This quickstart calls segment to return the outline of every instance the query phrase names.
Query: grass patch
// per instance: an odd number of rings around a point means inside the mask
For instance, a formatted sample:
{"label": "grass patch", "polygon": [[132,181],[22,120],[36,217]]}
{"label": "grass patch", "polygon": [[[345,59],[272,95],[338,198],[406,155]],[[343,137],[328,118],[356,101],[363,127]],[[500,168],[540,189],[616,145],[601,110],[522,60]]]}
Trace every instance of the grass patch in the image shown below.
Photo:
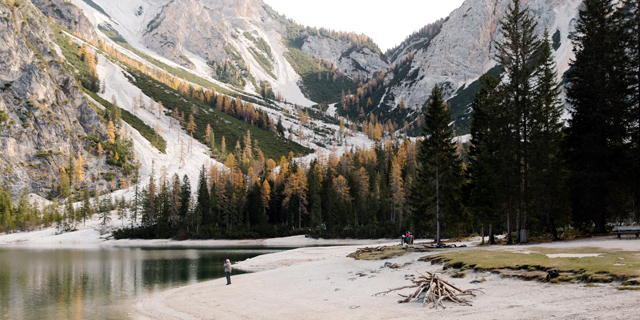
{"label": "grass patch", "polygon": [[399,244],[394,246],[384,246],[373,248],[361,248],[347,256],[359,260],[380,260],[389,259],[395,257],[401,256],[408,253],[417,252],[432,252],[435,250],[442,250],[440,249],[435,249],[425,248],[410,246],[406,249],[404,249]]}
{"label": "grass patch", "polygon": [[640,287],[623,286],[621,286],[617,288],[619,289],[617,290],[627,290],[640,291]]}
{"label": "grass patch", "polygon": [[306,155],[313,151],[294,142],[277,137],[275,133],[261,129],[204,104],[199,101],[188,96],[181,95],[175,90],[136,70],[131,69],[127,71],[136,78],[132,83],[141,89],[143,93],[157,101],[161,101],[166,108],[175,112],[184,113],[186,118],[190,113],[193,105],[199,106],[200,111],[193,116],[197,127],[193,137],[204,142],[204,136],[206,127],[209,123],[215,135],[215,144],[219,146],[224,135],[228,151],[236,145],[237,140],[242,143],[247,131],[251,132],[252,139],[256,139],[260,142],[259,146],[267,158],[278,159],[282,156],[287,156],[291,150],[298,155]]}
{"label": "grass patch", "polygon": [[[296,47],[289,40],[289,52],[285,53],[285,57],[289,62],[297,73],[301,76],[304,87],[303,92],[313,101],[323,103],[331,103],[339,101],[341,96],[342,91],[346,92],[350,90],[354,93],[357,89],[357,84],[346,77],[342,76],[337,77],[335,81],[333,81],[331,70],[327,69],[322,66],[318,67],[318,61]],[[326,78],[329,73],[329,79]]]}
{"label": "grass patch", "polygon": [[259,37],[257,38],[253,37],[249,32],[244,32],[244,36],[255,44],[257,48],[267,54],[268,58],[273,59],[272,53],[271,52],[271,48],[265,40]]}
{"label": "grass patch", "polygon": [[[166,140],[156,133],[154,129],[145,123],[139,118],[128,111],[120,108],[121,112],[121,118],[135,129],[146,139],[155,147],[162,153],[166,153]],[[114,106],[111,103],[94,93],[90,91],[85,89],[84,92],[90,96],[95,100],[104,106],[108,108],[112,108]],[[104,118],[106,110],[95,110],[99,115]]]}
{"label": "grass patch", "polygon": [[273,72],[273,66],[270,60],[261,53],[251,47],[249,50],[252,55],[260,65],[272,78],[277,79],[277,77]]}
{"label": "grass patch", "polygon": [[[559,274],[555,279],[560,282],[579,281],[605,283],[609,283],[613,281],[622,281],[640,276],[640,253],[627,251],[612,251],[600,248],[557,249],[541,248],[528,248],[528,253],[499,250],[485,250],[479,249],[448,252],[432,257],[424,257],[435,263],[445,263],[444,268],[462,268],[466,266],[477,270],[497,272],[506,276],[512,276],[532,280],[546,280],[547,271],[558,270]],[[566,257],[548,258],[548,254],[596,254],[600,255],[596,257]]]}
{"label": "grass patch", "polygon": [[82,86],[93,92],[99,91],[100,87],[100,82],[97,76],[92,71],[88,62],[82,60],[82,58],[78,55],[80,47],[69,39],[62,31],[65,28],[56,23],[51,23],[50,25],[56,37],[56,43],[61,49],[65,59],[69,63],[78,71],[73,73],[77,81],[79,81]]}

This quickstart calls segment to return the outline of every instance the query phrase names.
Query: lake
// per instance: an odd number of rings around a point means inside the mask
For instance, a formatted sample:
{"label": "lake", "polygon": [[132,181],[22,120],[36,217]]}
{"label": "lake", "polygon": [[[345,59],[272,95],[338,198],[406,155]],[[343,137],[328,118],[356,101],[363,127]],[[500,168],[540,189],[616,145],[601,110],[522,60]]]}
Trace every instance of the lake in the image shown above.
{"label": "lake", "polygon": [[122,248],[48,249],[0,248],[0,319],[122,319],[129,318],[132,304],[152,293],[169,288],[224,277],[223,261],[229,258],[233,263],[263,254],[276,252],[285,250],[274,248],[218,248],[214,249],[196,248]]}

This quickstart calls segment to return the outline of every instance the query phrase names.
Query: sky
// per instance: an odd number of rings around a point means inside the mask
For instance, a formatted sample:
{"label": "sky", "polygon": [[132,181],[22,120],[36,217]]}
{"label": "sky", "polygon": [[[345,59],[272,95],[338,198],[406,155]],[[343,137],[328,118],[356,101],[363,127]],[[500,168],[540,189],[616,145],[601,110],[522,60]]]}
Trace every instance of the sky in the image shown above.
{"label": "sky", "polygon": [[289,18],[305,26],[320,27],[341,31],[364,33],[373,39],[383,52],[401,43],[406,37],[427,24],[447,16],[462,4],[464,0],[327,0],[318,1],[296,0],[262,0],[275,10]]}

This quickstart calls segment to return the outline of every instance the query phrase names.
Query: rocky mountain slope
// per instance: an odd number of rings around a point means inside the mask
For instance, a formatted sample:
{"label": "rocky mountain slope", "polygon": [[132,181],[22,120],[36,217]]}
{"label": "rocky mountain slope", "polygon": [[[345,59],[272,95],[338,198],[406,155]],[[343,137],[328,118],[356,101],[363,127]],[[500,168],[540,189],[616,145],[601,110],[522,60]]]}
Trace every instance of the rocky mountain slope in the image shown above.
{"label": "rocky mountain slope", "polygon": [[[423,106],[433,86],[438,83],[445,91],[447,98],[464,95],[465,99],[459,99],[452,108],[452,113],[457,114],[456,122],[468,122],[469,117],[464,110],[474,94],[463,91],[470,88],[473,82],[496,66],[494,58],[495,52],[495,43],[502,40],[499,27],[502,17],[511,1],[507,0],[466,0],[460,7],[451,13],[433,39],[411,39],[397,47],[405,50],[389,52],[394,58],[392,63],[396,64],[403,60],[410,60],[410,68],[391,81],[395,84],[384,88],[385,100],[379,103],[391,109],[398,105],[402,97],[406,106],[411,109],[418,110]],[[566,71],[572,55],[571,35],[574,29],[581,0],[529,0],[522,3],[528,7],[538,23],[536,31],[541,37],[545,29],[553,36],[554,52],[560,76]],[[406,48],[412,48],[411,43],[430,41],[410,53]]]}
{"label": "rocky mountain slope", "polygon": [[69,164],[70,157],[78,158],[78,154],[83,155],[88,169],[94,171],[86,175],[86,180],[91,188],[97,188],[90,178],[96,173],[101,159],[93,157],[89,151],[91,141],[84,138],[88,136],[104,137],[106,133],[105,127],[94,110],[89,105],[79,90],[73,76],[62,61],[61,54],[54,42],[48,19],[34,6],[28,1],[0,2],[0,97],[0,184],[10,187],[13,195],[26,189],[45,195],[59,182],[59,174],[61,169]]}
{"label": "rocky mountain slope", "polygon": [[65,0],[32,0],[32,3],[42,11],[47,16],[53,18],[61,24],[68,28],[69,30],[90,41],[98,41],[98,37],[91,23],[84,14],[81,9]]}
{"label": "rocky mountain slope", "polygon": [[[370,134],[371,130],[416,134],[419,115],[432,87],[437,83],[445,89],[459,133],[463,133],[470,120],[467,106],[477,86],[476,80],[485,72],[499,72],[493,60],[495,41],[500,41],[499,24],[509,0],[467,0],[447,18],[428,25],[385,54],[367,36],[330,30],[305,27],[285,18],[259,0],[135,0],[114,2],[105,0],[33,0],[42,12],[38,11],[29,1],[19,1],[20,5],[3,5],[3,36],[0,109],[3,113],[0,142],[4,151],[0,157],[5,173],[4,177],[15,191],[27,186],[34,191],[44,193],[57,183],[56,175],[67,163],[70,155],[84,152],[91,168],[103,163],[90,156],[91,142],[81,137],[92,136],[104,137],[105,129],[96,112],[90,108],[76,87],[73,75],[68,72],[48,27],[47,15],[79,36],[76,46],[83,44],[99,47],[105,43],[120,54],[137,61],[138,70],[153,69],[175,79],[164,83],[182,95],[186,85],[196,89],[213,89],[230,97],[237,97],[269,116],[272,121],[282,120],[282,135],[313,149],[338,144],[344,147],[370,145],[380,134]],[[553,36],[556,59],[561,74],[565,71],[572,56],[570,39],[580,0],[530,0],[525,2],[538,21],[540,35],[546,27]],[[123,87],[118,81],[125,81],[147,100],[161,92],[142,86],[126,72],[131,64],[109,62],[110,57],[96,49],[102,98],[108,101],[111,95],[124,110],[136,112],[136,101],[118,91]],[[148,128],[154,128],[167,142],[167,163],[180,152],[176,144],[184,143],[170,134],[171,119],[142,117]],[[336,114],[363,124],[370,131],[359,133],[344,130]],[[149,152],[137,154],[143,157],[143,171],[148,173],[159,155],[146,156]],[[302,125],[296,105],[303,107],[312,117]],[[203,116],[222,119],[203,103]],[[344,119],[347,127],[358,128],[351,121]],[[229,122],[229,128],[241,128],[240,124]],[[161,131],[164,121],[169,126]]]}
{"label": "rocky mountain slope", "polygon": [[[259,0],[166,0],[152,3],[141,0],[135,0],[114,4],[105,0],[86,1],[74,0],[72,2],[84,10],[93,24],[103,30],[110,30],[128,44],[150,55],[159,55],[167,60],[202,76],[210,77],[239,90],[258,93],[268,84],[274,92],[282,94],[289,101],[308,106],[318,102],[337,100],[335,90],[333,95],[315,94],[317,84],[310,81],[311,77],[330,83],[347,81],[353,89],[357,79],[366,79],[388,67],[385,57],[367,36],[307,29],[283,17]],[[291,50],[300,50],[293,54]]]}

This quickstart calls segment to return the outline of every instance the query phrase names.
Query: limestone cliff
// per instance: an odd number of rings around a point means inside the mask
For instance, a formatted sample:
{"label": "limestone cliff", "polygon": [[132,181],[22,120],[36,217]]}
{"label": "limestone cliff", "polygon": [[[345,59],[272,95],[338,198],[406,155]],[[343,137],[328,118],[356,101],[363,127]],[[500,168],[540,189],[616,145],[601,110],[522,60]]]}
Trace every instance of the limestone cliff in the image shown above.
{"label": "limestone cliff", "polygon": [[81,9],[69,2],[64,0],[32,0],[32,3],[42,11],[47,16],[52,18],[61,25],[63,25],[73,32],[78,34],[85,39],[92,41],[97,41],[98,39],[93,26]]}
{"label": "limestone cliff", "polygon": [[[104,127],[96,112],[92,109],[76,86],[76,82],[57,50],[48,19],[29,0],[22,0],[10,5],[0,1],[0,121],[0,183],[9,186],[14,194],[28,188],[30,192],[47,194],[58,181],[58,173],[61,168],[68,165],[70,155],[76,156],[80,151],[89,167],[105,161],[90,156],[89,143],[84,137],[91,135],[103,138],[105,133]],[[90,177],[93,173],[85,175],[90,186],[95,186]]]}
{"label": "limestone cliff", "polygon": [[[437,35],[428,46],[415,52],[410,73],[417,72],[416,81],[404,81],[390,90],[397,99],[404,95],[406,106],[417,107],[422,106],[435,83],[444,86],[448,97],[452,96],[459,87],[476,79],[491,69],[496,63],[493,58],[495,54],[495,42],[503,40],[500,31],[500,22],[511,0],[466,0],[461,7],[452,12]],[[556,34],[555,55],[560,75],[568,69],[568,62],[572,56],[570,35],[574,30],[578,10],[581,0],[523,0],[523,5],[529,8],[538,25],[536,32],[541,36],[546,28],[552,36]]]}

